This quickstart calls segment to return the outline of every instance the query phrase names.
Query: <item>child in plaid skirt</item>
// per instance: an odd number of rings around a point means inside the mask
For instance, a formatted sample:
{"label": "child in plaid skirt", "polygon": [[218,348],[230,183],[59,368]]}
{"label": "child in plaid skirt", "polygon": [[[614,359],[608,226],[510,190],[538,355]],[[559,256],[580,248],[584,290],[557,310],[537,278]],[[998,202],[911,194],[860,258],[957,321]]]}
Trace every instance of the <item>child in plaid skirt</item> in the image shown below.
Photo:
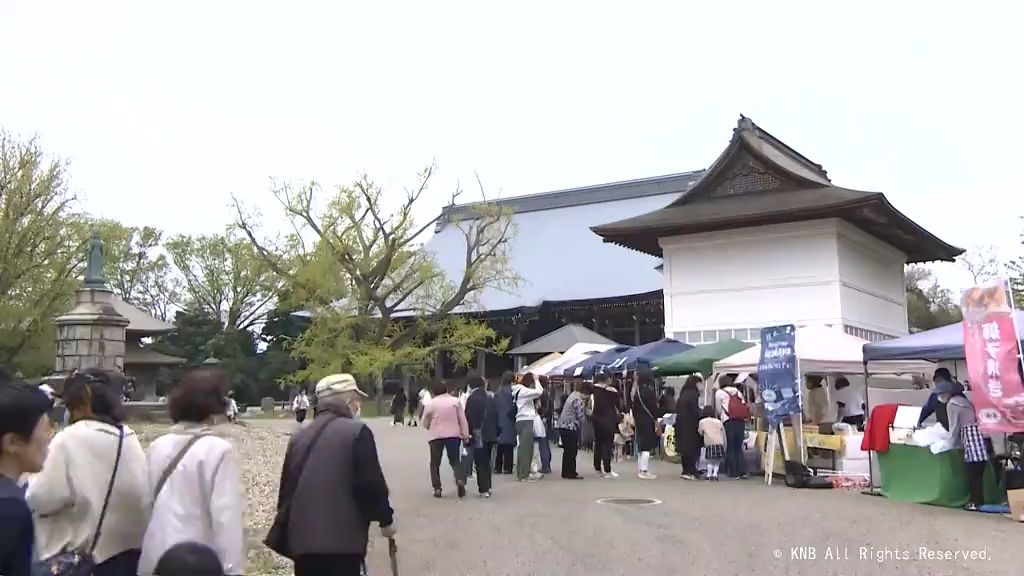
{"label": "child in plaid skirt", "polygon": [[970,497],[966,509],[976,511],[977,507],[985,503],[984,494],[984,475],[989,456],[985,440],[978,426],[974,406],[965,396],[956,395],[951,383],[943,381],[937,384],[935,390],[938,400],[946,405],[949,424],[949,429],[954,447],[963,449],[966,470],[970,493]]}
{"label": "child in plaid skirt", "polygon": [[702,418],[698,424],[698,430],[704,445],[704,453],[706,464],[706,473],[704,477],[708,480],[717,481],[719,477],[719,468],[725,454],[726,433],[723,423],[716,416],[714,406],[705,406],[702,411]]}

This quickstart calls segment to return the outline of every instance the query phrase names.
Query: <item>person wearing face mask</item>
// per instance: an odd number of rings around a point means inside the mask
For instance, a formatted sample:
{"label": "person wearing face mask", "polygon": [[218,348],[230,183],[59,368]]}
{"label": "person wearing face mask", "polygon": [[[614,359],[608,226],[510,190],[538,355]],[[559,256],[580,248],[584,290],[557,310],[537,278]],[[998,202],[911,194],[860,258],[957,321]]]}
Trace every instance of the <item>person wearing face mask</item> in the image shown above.
{"label": "person wearing face mask", "polygon": [[958,393],[957,387],[949,380],[942,380],[936,384],[934,392],[938,401],[945,406],[949,424],[949,429],[953,447],[962,449],[966,468],[970,497],[966,509],[974,511],[984,503],[984,473],[989,457],[985,440],[978,426],[973,404],[964,396]]}
{"label": "person wearing face mask", "polygon": [[314,390],[319,400],[319,413],[311,425],[297,432],[289,442],[282,471],[276,519],[265,542],[274,551],[293,560],[296,576],[328,574],[340,575],[361,575],[368,543],[370,522],[378,522],[383,537],[393,538],[397,531],[387,484],[381,469],[373,433],[359,418],[361,401],[366,397],[350,374],[336,374],[322,378]]}
{"label": "person wearing face mask", "polygon": [[0,370],[0,574],[7,576],[27,576],[31,575],[34,540],[34,529],[32,515],[22,489],[18,484],[22,474],[37,473],[42,469],[52,431],[48,415],[53,405],[45,393],[35,387],[15,381]]}

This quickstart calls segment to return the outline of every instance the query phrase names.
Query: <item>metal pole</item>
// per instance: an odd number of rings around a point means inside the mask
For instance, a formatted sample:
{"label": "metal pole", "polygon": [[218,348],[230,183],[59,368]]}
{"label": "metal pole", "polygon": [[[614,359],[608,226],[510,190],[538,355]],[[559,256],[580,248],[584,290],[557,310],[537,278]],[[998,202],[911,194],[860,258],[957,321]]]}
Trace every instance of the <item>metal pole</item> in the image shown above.
{"label": "metal pole", "polygon": [[[874,451],[869,449],[868,453],[869,467],[869,485],[868,490],[861,492],[866,495],[881,496],[881,492],[876,492],[874,485],[874,476],[872,456]],[[864,359],[865,402],[868,412],[868,419],[870,422],[870,414],[873,408],[870,403],[870,387],[869,382],[870,374],[868,370],[868,361]]]}

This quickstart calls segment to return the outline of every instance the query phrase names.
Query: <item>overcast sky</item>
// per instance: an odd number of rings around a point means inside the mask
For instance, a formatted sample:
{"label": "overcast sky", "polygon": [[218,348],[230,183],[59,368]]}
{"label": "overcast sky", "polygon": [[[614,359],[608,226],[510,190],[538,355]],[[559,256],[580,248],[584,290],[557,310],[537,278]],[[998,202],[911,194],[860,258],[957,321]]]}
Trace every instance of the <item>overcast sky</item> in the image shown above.
{"label": "overcast sky", "polygon": [[108,2],[5,0],[0,5],[0,126],[22,136],[38,135],[48,150],[70,160],[72,184],[93,214],[185,233],[219,231],[230,218],[230,194],[271,212],[270,179],[342,184],[365,170],[398,194],[421,167],[436,159],[441,173],[419,216],[430,219],[446,201],[456,183],[470,184],[478,172],[491,194],[514,195],[705,168],[725,146],[741,112],[826,169],[836,185],[885,193],[896,207],[947,241],[965,247],[995,243],[1007,257],[1019,251],[1024,122],[1018,109],[1024,100],[1022,10],[1016,2],[998,10],[980,8],[980,3],[906,2],[670,2],[268,2],[246,1]]}

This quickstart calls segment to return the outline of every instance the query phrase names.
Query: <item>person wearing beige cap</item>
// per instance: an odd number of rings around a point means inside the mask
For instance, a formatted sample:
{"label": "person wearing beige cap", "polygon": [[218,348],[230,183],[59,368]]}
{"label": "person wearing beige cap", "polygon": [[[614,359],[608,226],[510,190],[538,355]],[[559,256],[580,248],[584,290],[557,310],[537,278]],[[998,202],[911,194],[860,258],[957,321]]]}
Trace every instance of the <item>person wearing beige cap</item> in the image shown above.
{"label": "person wearing beige cap", "polygon": [[319,574],[358,575],[364,563],[370,522],[378,522],[383,537],[392,538],[397,534],[394,513],[390,505],[388,487],[381,469],[374,438],[370,428],[358,419],[361,403],[366,396],[359,388],[354,377],[348,374],[336,374],[320,379],[315,388],[319,409],[311,425],[296,432],[289,443],[281,476],[277,515],[265,542],[270,548],[294,561],[296,576]]}

